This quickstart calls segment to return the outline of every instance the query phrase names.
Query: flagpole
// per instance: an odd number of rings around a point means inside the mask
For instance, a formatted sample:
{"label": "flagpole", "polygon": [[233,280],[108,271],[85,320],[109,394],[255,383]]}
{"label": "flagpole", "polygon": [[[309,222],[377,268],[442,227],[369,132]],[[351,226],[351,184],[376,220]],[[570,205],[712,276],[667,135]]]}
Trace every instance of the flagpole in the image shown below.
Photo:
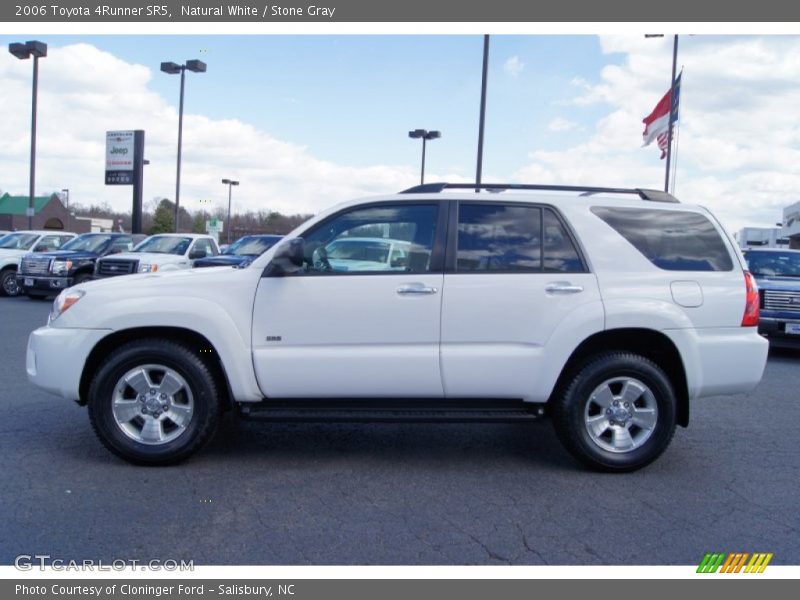
{"label": "flagpole", "polygon": [[[484,135],[487,88],[489,45],[490,36],[488,34],[484,36],[483,53],[481,94],[479,120],[479,129],[476,173],[476,185],[479,186],[482,182],[482,171],[483,155]],[[480,187],[476,187],[476,193],[480,193]]]}
{"label": "flagpole", "polygon": [[675,89],[676,69],[678,46],[678,36],[676,33],[674,36],[670,94],[668,125],[668,138],[666,159],[665,172],[665,178],[664,191],[669,193],[671,155],[673,132],[673,97]]}

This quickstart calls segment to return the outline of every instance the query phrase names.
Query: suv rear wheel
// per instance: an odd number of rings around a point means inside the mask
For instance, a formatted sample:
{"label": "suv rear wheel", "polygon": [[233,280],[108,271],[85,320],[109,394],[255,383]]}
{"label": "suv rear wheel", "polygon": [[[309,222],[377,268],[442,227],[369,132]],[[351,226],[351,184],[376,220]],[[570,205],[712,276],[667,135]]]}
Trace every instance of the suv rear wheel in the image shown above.
{"label": "suv rear wheel", "polygon": [[221,407],[214,378],[203,360],[188,348],[176,342],[160,339],[148,339],[131,342],[112,352],[97,371],[90,385],[88,396],[89,415],[93,428],[103,444],[116,455],[136,464],[158,465],[178,462],[190,456],[211,438],[219,423]]}
{"label": "suv rear wheel", "polygon": [[635,470],[649,464],[665,451],[673,436],[676,424],[676,399],[670,380],[656,364],[639,355],[627,353],[608,353],[591,358],[584,363],[555,403],[553,417],[558,436],[569,452],[584,464],[600,470],[622,472]]}

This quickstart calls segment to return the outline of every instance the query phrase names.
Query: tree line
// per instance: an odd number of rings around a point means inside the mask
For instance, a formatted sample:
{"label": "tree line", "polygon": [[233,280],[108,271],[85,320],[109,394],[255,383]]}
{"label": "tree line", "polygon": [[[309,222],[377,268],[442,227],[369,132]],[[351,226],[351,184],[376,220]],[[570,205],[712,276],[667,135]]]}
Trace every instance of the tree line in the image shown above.
{"label": "tree line", "polygon": [[[189,210],[180,206],[180,233],[206,233],[205,221],[216,218],[223,221],[226,230],[231,227],[231,239],[235,240],[244,235],[255,234],[286,234],[310,218],[312,214],[300,214],[286,215],[276,211],[263,210],[242,212],[230,215],[232,223],[226,223],[227,211],[221,207],[208,210]],[[174,202],[166,198],[156,199],[143,209],[142,222],[142,230],[149,235],[174,232]],[[76,216],[109,219],[114,221],[114,231],[120,224],[124,231],[131,231],[131,213],[113,210],[108,203],[86,205],[75,204],[71,208]]]}

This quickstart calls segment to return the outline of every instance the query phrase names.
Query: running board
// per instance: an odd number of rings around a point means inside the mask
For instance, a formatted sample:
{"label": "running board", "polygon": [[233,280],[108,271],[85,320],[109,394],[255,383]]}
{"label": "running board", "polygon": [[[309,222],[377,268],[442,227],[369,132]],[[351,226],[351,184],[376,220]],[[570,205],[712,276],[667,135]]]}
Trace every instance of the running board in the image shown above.
{"label": "running board", "polygon": [[373,400],[349,399],[299,400],[268,400],[255,404],[240,404],[238,410],[241,417],[248,420],[271,422],[381,423],[513,423],[535,421],[545,416],[545,405],[512,400],[444,400],[440,399],[426,400]]}

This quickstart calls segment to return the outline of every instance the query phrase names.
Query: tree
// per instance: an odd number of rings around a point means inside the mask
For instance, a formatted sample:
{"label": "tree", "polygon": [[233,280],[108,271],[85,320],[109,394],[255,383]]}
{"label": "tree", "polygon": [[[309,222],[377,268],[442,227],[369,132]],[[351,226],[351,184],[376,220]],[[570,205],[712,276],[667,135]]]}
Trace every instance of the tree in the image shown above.
{"label": "tree", "polygon": [[154,214],[152,227],[150,228],[148,233],[152,235],[160,233],[169,233],[174,231],[174,203],[164,197],[159,203]]}
{"label": "tree", "polygon": [[205,220],[204,216],[202,212],[197,212],[192,221],[192,232],[201,234],[205,232]]}

